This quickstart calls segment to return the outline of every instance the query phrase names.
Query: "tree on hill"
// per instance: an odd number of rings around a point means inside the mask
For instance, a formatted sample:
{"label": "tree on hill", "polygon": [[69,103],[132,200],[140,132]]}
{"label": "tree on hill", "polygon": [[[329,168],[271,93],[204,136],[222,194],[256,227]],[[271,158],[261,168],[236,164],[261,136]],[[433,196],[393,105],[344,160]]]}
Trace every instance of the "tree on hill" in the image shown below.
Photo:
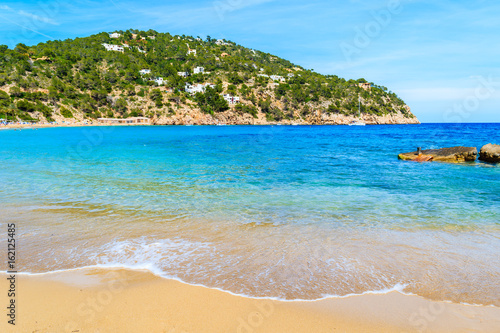
{"label": "tree on hill", "polygon": [[213,114],[217,112],[221,112],[229,109],[229,106],[226,100],[219,94],[218,94],[216,90],[210,87],[206,87],[205,94],[197,92],[195,98],[201,110],[206,113]]}

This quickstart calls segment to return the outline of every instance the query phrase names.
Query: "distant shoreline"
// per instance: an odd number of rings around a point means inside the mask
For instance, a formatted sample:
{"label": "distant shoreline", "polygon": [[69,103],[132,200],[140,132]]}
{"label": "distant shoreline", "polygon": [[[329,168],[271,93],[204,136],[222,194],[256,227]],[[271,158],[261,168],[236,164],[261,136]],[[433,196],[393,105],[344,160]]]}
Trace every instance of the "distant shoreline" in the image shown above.
{"label": "distant shoreline", "polygon": [[[133,124],[110,124],[92,123],[88,124],[82,123],[73,123],[71,124],[22,124],[0,125],[0,130],[17,129],[28,129],[51,128],[61,128],[84,127],[135,127],[139,126],[142,127],[149,126],[153,127],[164,126],[241,126],[347,126],[347,124],[287,124],[279,123],[257,124],[211,124],[213,125],[205,124]],[[401,125],[413,125],[452,124],[456,125],[479,124],[500,124],[500,122],[495,122],[453,123],[438,123],[431,122],[427,123],[389,124],[367,124],[367,126]]]}
{"label": "distant shoreline", "polygon": [[[185,127],[196,126],[200,127],[205,126],[295,126],[349,126],[346,124],[285,124],[279,123],[257,124],[211,124],[140,124],[96,124],[98,123],[86,124],[78,123],[76,124],[59,124],[55,125],[49,124],[43,124],[39,125],[35,124],[24,124],[4,125],[0,125],[0,130],[17,129],[28,129],[51,128],[63,128],[86,127],[148,127],[171,126]],[[401,125],[421,125],[419,124],[367,124],[367,126]]]}

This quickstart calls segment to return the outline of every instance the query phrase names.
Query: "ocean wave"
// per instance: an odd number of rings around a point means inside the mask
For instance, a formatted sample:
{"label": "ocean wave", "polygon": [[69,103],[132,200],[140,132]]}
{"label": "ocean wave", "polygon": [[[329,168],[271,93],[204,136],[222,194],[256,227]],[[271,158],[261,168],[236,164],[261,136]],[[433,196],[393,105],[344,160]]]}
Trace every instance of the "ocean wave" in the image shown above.
{"label": "ocean wave", "polygon": [[[203,284],[187,282],[177,277],[168,275],[154,267],[148,264],[144,265],[124,265],[102,264],[88,266],[56,270],[52,271],[35,273],[29,272],[19,272],[15,275],[26,276],[47,276],[89,270],[126,270],[140,272],[146,272],[163,279],[168,280],[173,280],[191,286],[201,287],[226,293],[235,296],[258,300],[271,300],[283,302],[314,302],[331,299],[343,299],[368,295],[383,295],[395,292],[408,296],[417,296],[427,299],[425,297],[405,290],[407,286],[406,284],[398,283],[392,287],[375,290],[369,290],[359,293],[352,293],[344,295],[325,295],[319,298],[311,299],[286,299],[278,297],[261,297],[240,293],[233,292],[222,288],[208,286]],[[500,308],[492,304],[478,304],[463,302],[455,302],[448,300],[438,300],[441,302],[452,304],[459,304],[468,306]],[[7,274],[7,271],[0,271],[0,274]]]}

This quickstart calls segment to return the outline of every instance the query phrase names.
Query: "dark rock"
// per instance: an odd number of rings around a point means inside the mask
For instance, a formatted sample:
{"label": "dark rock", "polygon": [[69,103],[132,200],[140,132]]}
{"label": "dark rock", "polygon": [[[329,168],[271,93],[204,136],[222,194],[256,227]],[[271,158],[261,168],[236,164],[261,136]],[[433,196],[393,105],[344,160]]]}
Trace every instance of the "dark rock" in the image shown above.
{"label": "dark rock", "polygon": [[479,155],[479,160],[492,163],[500,163],[500,145],[492,144],[487,144],[481,148]]}
{"label": "dark rock", "polygon": [[400,154],[398,158],[402,160],[428,161],[449,162],[451,163],[475,161],[477,156],[477,147],[449,147],[451,148],[434,149],[422,150],[420,156],[417,151],[413,152]]}

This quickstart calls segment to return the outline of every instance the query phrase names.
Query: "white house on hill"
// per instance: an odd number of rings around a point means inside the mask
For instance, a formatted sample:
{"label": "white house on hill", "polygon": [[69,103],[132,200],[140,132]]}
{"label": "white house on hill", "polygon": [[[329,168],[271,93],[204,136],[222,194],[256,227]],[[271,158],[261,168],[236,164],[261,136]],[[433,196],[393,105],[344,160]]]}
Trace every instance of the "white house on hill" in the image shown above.
{"label": "white house on hill", "polygon": [[162,84],[166,83],[166,79],[165,81],[162,77],[157,77],[154,81],[159,85],[164,85]]}
{"label": "white house on hill", "polygon": [[230,105],[236,104],[240,102],[240,98],[238,97],[232,96],[229,94],[224,94],[223,97]]}
{"label": "white house on hill", "polygon": [[285,82],[285,78],[281,77],[283,76],[275,75],[271,75],[270,78],[274,81],[276,81]]}
{"label": "white house on hill", "polygon": [[182,77],[186,77],[190,75],[189,74],[188,72],[178,72],[177,74]]}
{"label": "white house on hill", "polygon": [[193,74],[197,74],[204,73],[204,68],[202,67],[195,67],[193,72],[195,73]]}
{"label": "white house on hill", "polygon": [[110,36],[108,37],[113,38],[120,38],[122,35],[118,33],[112,33],[108,35]]}
{"label": "white house on hill", "polygon": [[151,74],[151,70],[149,69],[143,69],[138,72],[142,75],[144,75]]}
{"label": "white house on hill", "polygon": [[219,39],[216,41],[216,45],[221,45],[219,46],[226,45],[230,45],[230,43],[228,43],[221,39]]}
{"label": "white house on hill", "polygon": [[215,88],[215,85],[214,85],[210,83],[202,84],[198,84],[192,85],[188,83],[186,83],[185,87],[185,91],[191,94],[195,94],[199,92],[202,93],[204,93],[205,92],[207,87]]}
{"label": "white house on hill", "polygon": [[108,44],[104,43],[102,44],[106,49],[108,51],[115,51],[124,52],[124,46]]}

